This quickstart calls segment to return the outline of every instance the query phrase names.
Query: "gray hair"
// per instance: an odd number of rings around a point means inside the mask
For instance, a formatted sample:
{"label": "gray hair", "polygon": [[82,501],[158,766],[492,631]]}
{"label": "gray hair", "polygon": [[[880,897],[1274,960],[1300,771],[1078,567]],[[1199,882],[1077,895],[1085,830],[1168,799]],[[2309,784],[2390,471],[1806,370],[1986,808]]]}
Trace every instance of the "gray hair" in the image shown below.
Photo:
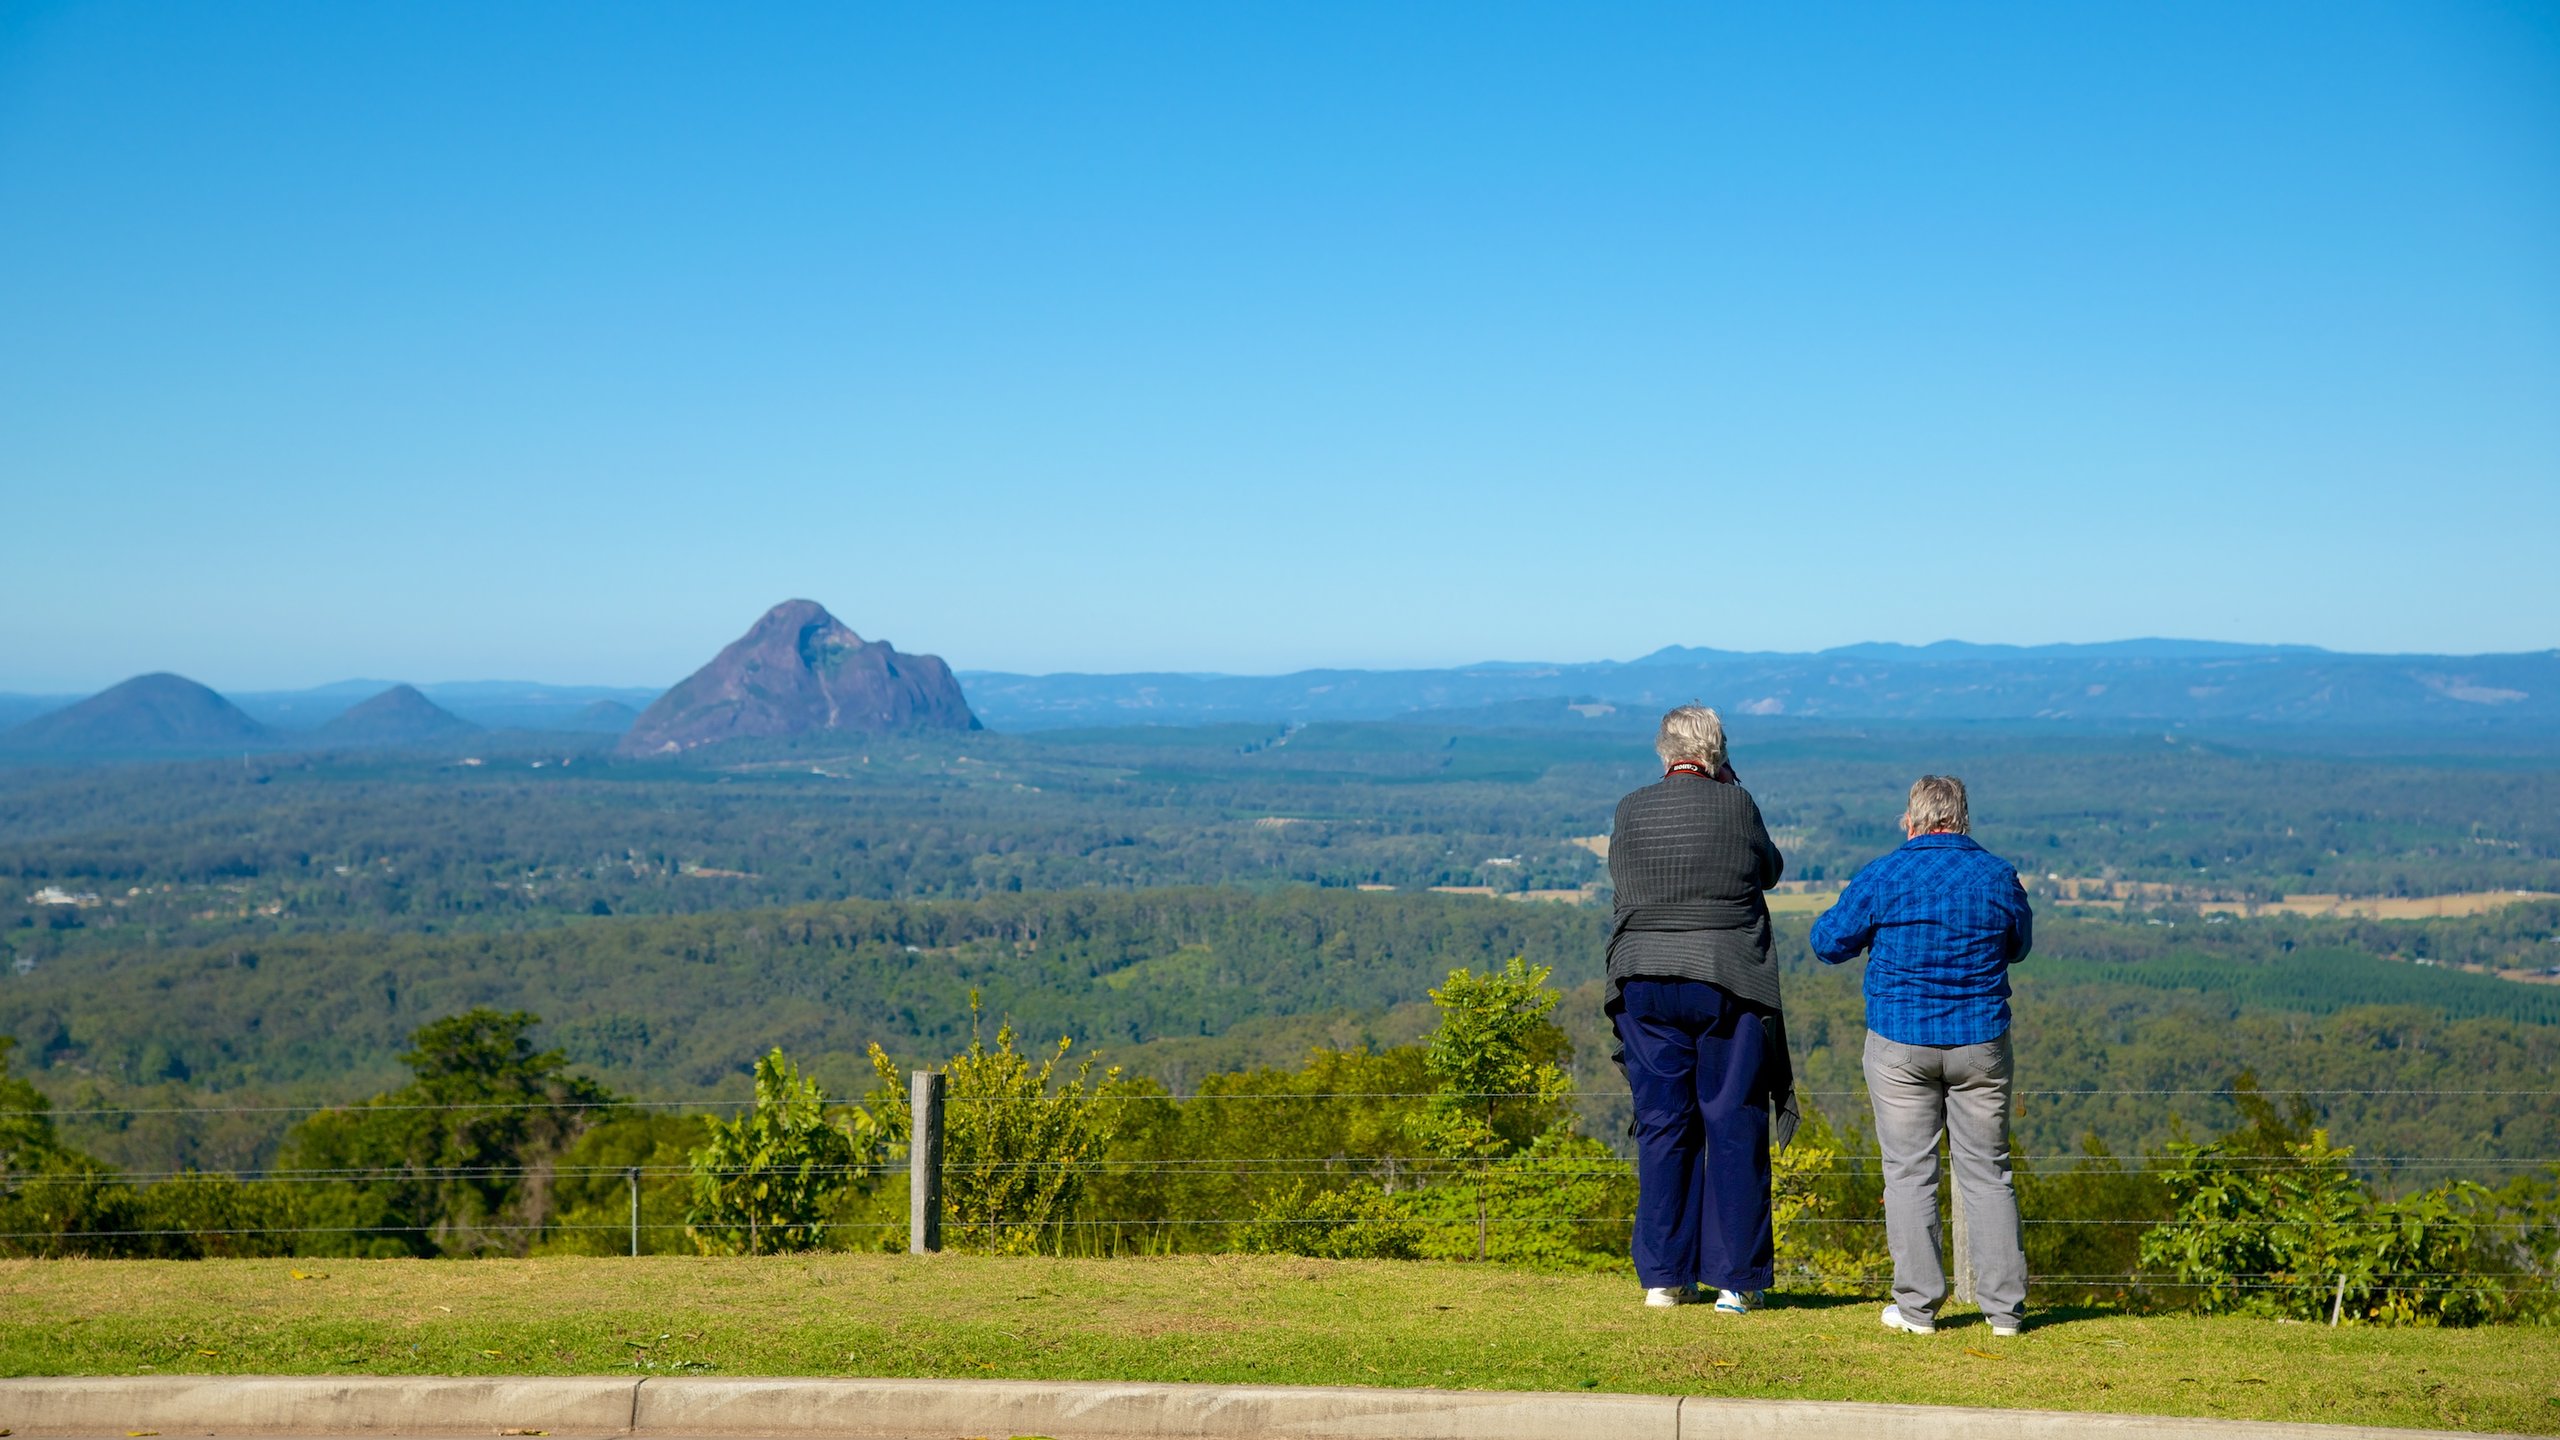
{"label": "gray hair", "polygon": [[1713,709],[1697,703],[1676,707],[1664,715],[1660,723],[1655,748],[1665,765],[1685,760],[1700,763],[1712,772],[1721,768],[1727,760],[1727,743],[1720,715]]}
{"label": "gray hair", "polygon": [[1920,833],[1948,832],[1961,834],[1969,832],[1969,808],[1966,787],[1959,778],[1941,775],[1924,775],[1910,789],[1905,820]]}

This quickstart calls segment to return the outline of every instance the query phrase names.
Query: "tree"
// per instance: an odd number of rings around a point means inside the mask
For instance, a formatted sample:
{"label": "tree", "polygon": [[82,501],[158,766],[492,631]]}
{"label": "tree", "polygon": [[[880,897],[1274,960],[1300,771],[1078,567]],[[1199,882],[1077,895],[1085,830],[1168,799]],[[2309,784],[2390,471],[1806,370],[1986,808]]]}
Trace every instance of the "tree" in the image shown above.
{"label": "tree", "polygon": [[[1231,1217],[1271,1218],[1282,1228],[1261,1230],[1256,1246],[1287,1249],[1286,1236],[1316,1236],[1302,1221],[1338,1202],[1318,1202],[1317,1195],[1366,1187],[1393,1199],[1436,1174],[1413,1127],[1430,1085],[1420,1044],[1372,1052],[1364,1048],[1310,1050],[1299,1065],[1200,1076],[1187,1100],[1173,1100],[1144,1078],[1131,1083],[1108,1166],[1089,1182],[1089,1205],[1110,1221],[1084,1228],[1098,1250],[1217,1252],[1245,1242],[1241,1231],[1223,1223]],[[1303,1253],[1344,1254],[1338,1246]]]}
{"label": "tree", "polygon": [[34,1084],[12,1073],[12,1057],[17,1044],[15,1037],[0,1035],[0,1194],[8,1193],[18,1178],[44,1170],[56,1162],[61,1152],[52,1124],[49,1100]]}
{"label": "tree", "polygon": [[754,1254],[808,1250],[824,1241],[826,1217],[855,1181],[857,1168],[871,1163],[880,1152],[880,1131],[870,1115],[855,1106],[842,1121],[828,1118],[823,1087],[799,1071],[777,1047],[756,1064],[754,1105],[732,1120],[712,1122],[707,1142],[692,1154],[693,1207],[688,1215],[688,1231],[703,1254]]}
{"label": "tree", "polygon": [[34,1255],[133,1254],[147,1250],[147,1238],[131,1233],[142,1229],[132,1190],[99,1162],[60,1143],[49,1114],[50,1102],[33,1084],[10,1073],[14,1037],[0,1036],[0,1236],[0,1252]]}
{"label": "tree", "polygon": [[709,1139],[705,1116],[637,1110],[593,1124],[560,1156],[545,1231],[538,1248],[545,1254],[621,1255],[630,1249],[630,1172],[638,1169],[640,1205],[639,1249],[644,1254],[695,1252],[686,1224],[692,1198],[691,1155]]}
{"label": "tree", "polygon": [[1564,1141],[1571,1135],[1570,1042],[1550,1018],[1561,996],[1547,985],[1553,966],[1530,967],[1517,955],[1502,970],[1479,977],[1463,966],[1450,972],[1443,984],[1429,992],[1441,1018],[1425,1050],[1425,1065],[1436,1093],[1416,1121],[1417,1133],[1441,1158],[1461,1163],[1467,1173],[1474,1216],[1474,1257],[1482,1261],[1491,1254],[1489,1207],[1496,1189],[1515,1190],[1522,1175],[1495,1178],[1492,1164],[1544,1143],[1543,1161],[1566,1172],[1549,1180],[1585,1179]]}
{"label": "tree", "polygon": [[1451,971],[1441,986],[1428,992],[1440,1016],[1425,1052],[1425,1066],[1436,1091],[1422,1122],[1446,1153],[1493,1156],[1515,1153],[1549,1131],[1571,1123],[1570,1041],[1551,1018],[1561,994],[1547,986],[1553,966],[1530,967],[1516,955],[1501,970],[1479,977],[1464,966]]}
{"label": "tree", "polygon": [[348,1181],[315,1187],[305,1253],[362,1255],[528,1253],[543,1217],[550,1165],[584,1128],[608,1112],[616,1098],[597,1082],[570,1074],[560,1051],[536,1051],[529,1037],[538,1017],[482,1007],[430,1023],[412,1034],[412,1049],[401,1057],[416,1076],[410,1083],[357,1106],[322,1112],[298,1125],[285,1144],[284,1168],[351,1173]]}

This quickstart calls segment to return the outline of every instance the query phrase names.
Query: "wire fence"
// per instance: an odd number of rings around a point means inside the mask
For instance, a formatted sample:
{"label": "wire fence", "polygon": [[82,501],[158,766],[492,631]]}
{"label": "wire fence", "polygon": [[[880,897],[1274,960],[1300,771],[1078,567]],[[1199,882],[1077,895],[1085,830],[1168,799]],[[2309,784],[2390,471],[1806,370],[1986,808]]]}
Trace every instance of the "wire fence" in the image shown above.
{"label": "wire fence", "polygon": [[[1326,1174],[1393,1168],[1398,1175],[1415,1179],[1477,1173],[1486,1163],[1481,1156],[1402,1153],[1265,1156],[970,1161],[970,1169],[982,1171],[1071,1172],[1084,1176],[1129,1175]],[[556,1164],[420,1165],[232,1170],[182,1169],[111,1172],[116,1180],[145,1183],[210,1179],[263,1184],[321,1184],[392,1180],[454,1180],[540,1177],[555,1180],[636,1175],[644,1179],[741,1173],[684,1164]],[[2147,1175],[2180,1172],[2187,1162],[2153,1156],[2129,1159],[2052,1156],[2012,1164],[2015,1173],[2031,1175]],[[2560,1157],[2357,1157],[2360,1162],[2411,1168],[2494,1171],[2560,1169]],[[1519,1176],[1605,1176],[1633,1174],[1631,1164],[1622,1160],[1531,1162],[1505,1162],[1504,1173]],[[794,1173],[833,1176],[906,1175],[911,1167],[903,1161],[793,1166]],[[2216,1155],[2219,1168],[2231,1170],[2292,1170],[2304,1164],[2296,1155]],[[1872,1156],[1846,1163],[1794,1169],[1793,1174],[1822,1177],[1874,1177],[1880,1166]]]}
{"label": "wire fence", "polygon": [[[626,1099],[555,1101],[502,1099],[449,1102],[378,1102],[370,1100],[243,1105],[154,1106],[104,1106],[0,1109],[0,1118],[101,1119],[152,1116],[305,1115],[339,1111],[366,1114],[508,1110],[533,1112],[718,1111],[752,1107],[750,1096],[644,1100]],[[2012,1098],[2234,1098],[2245,1093],[2269,1098],[2536,1098],[2560,1101],[2560,1089],[2363,1088],[2345,1089],[2260,1087],[2246,1092],[2228,1086],[2212,1088],[2122,1088],[2014,1089]],[[1555,1097],[1533,1091],[1199,1091],[1184,1093],[1132,1089],[1123,1095],[1129,1101],[1172,1103],[1289,1103],[1317,1101],[1547,1100]],[[1799,1090],[1800,1098],[1867,1101],[1866,1090]],[[1013,1097],[952,1097],[949,1103],[959,1105],[1027,1103]],[[1623,1092],[1583,1092],[1576,1099],[1624,1098]]]}
{"label": "wire fence", "polygon": [[[1250,1111],[1206,1133],[1304,1146],[1298,1154],[1267,1144],[1244,1153],[1004,1155],[968,1149],[945,1156],[933,1184],[971,1193],[1076,1193],[1074,1203],[1026,1215],[953,1202],[948,1222],[959,1243],[1101,1255],[1233,1249],[1249,1234],[1284,1250],[1294,1237],[1419,1233],[1472,1236],[1476,1257],[1534,1251],[1558,1235],[1623,1256],[1638,1194],[1633,1164],[1619,1154],[1467,1154],[1416,1144],[1394,1121],[1439,1105],[1560,1101],[1529,1091],[1234,1091],[1126,1092],[1120,1102]],[[913,1156],[875,1147],[856,1161],[737,1167],[651,1155],[609,1164],[571,1145],[546,1159],[143,1169],[40,1175],[0,1168],[0,1200],[83,1186],[130,1191],[134,1204],[37,1216],[0,1205],[0,1249],[28,1253],[347,1255],[385,1244],[410,1253],[681,1251],[736,1224],[704,1209],[704,1196],[777,1177],[840,1202],[767,1229],[797,1245],[886,1250],[916,1237],[916,1219],[901,1217],[922,1174]],[[2166,1183],[2200,1163],[2185,1152],[2116,1155],[2038,1154],[2015,1156],[2028,1247],[2064,1258],[2032,1275],[2039,1292],[2090,1295],[2292,1297],[2352,1293],[2375,1305],[2417,1297],[2448,1314],[2465,1299],[2486,1312],[2560,1300],[2560,1202],[2424,1222],[2459,1229],[2456,1250],[2386,1250],[2412,1231],[2408,1214],[2197,1214],[2170,1204]],[[753,1103],[745,1097],[601,1101],[498,1098],[440,1102],[112,1107],[0,1111],[0,1121],[312,1116],[447,1118],[459,1134],[487,1115],[562,1116],[553,1135],[601,1134],[586,1121],[655,1114],[733,1115]],[[1850,1150],[1782,1166],[1782,1184],[1866,1195],[1862,1213],[1795,1212],[1779,1222],[1781,1258],[1828,1244],[1837,1253],[1817,1278],[1823,1287],[1885,1287],[1880,1158]],[[2212,1168],[2246,1183],[2340,1162],[2414,1186],[2475,1179],[2492,1188],[2548,1171],[2560,1196],[2560,1154],[2452,1153],[2433,1147],[2317,1161],[2283,1150],[2211,1152]],[[2208,1276],[2142,1262],[2193,1237],[2281,1237],[2310,1231],[2338,1246],[2405,1256],[2403,1264],[2367,1263],[2354,1276],[2242,1267]],[[2088,1088],[2017,1090],[2030,1100],[2406,1098],[2444,1104],[2492,1096],[2560,1102],[2560,1088]],[[2116,1213],[2037,1213],[2061,1180],[2123,1181],[2148,1203]],[[1395,1200],[1442,1196],[1441,1209],[1305,1214],[1275,1200],[1363,1185]],[[1093,1103],[1092,1096],[950,1096],[958,1117]],[[1865,1091],[1805,1090],[1804,1101],[1865,1101]],[[232,1188],[267,1200],[186,1204]],[[432,1208],[465,1189],[482,1197],[452,1213]],[[1939,1187],[1950,1216],[1958,1203],[1951,1175]],[[1270,1120],[1277,1106],[1307,1107],[1287,1120]]]}

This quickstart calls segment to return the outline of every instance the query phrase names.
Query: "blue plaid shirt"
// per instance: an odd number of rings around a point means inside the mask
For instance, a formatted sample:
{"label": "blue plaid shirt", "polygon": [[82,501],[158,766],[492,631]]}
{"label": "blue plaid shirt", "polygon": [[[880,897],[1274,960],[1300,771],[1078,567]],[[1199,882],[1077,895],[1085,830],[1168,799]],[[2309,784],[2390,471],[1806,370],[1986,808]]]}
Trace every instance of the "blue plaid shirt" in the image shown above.
{"label": "blue plaid shirt", "polygon": [[2030,953],[2032,912],[2016,871],[1964,834],[1934,833],[1918,836],[1861,870],[1811,931],[1812,948],[1824,962],[1838,964],[1870,952],[1864,980],[1868,1028],[1889,1040],[1911,1045],[1950,1046],[1984,1043],[2008,1031],[2010,1021],[2008,967]]}

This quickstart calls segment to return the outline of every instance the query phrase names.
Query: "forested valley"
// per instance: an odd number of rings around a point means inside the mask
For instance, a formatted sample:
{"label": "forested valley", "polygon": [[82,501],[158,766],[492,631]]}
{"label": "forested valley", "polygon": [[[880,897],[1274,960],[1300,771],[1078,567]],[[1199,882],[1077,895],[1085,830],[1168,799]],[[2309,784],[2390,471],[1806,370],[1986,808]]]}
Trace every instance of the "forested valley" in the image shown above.
{"label": "forested valley", "polygon": [[[0,1035],[13,1038],[9,1154],[19,1248],[157,1254],[201,1231],[282,1253],[470,1253],[624,1244],[612,1218],[637,1204],[647,1248],[874,1243],[897,1215],[898,1073],[937,1064],[1095,1124],[1073,1194],[988,1194],[983,1243],[1112,1249],[1248,1247],[1600,1264],[1619,1242],[1626,1102],[1599,1012],[1609,807],[1655,768],[1633,728],[1507,729],[1404,723],[1067,732],[733,748],[682,764],[617,761],[575,738],[491,741],[477,753],[324,755],[0,770]],[[1921,770],[1955,771],[1973,784],[1977,836],[2019,868],[2040,906],[2037,953],[2016,971],[2020,1140],[2043,1274],[2206,1273],[2207,1259],[2148,1256],[2137,1216],[2166,1223],[2206,1191],[2280,1208],[2307,1196],[2451,1250],[2425,1263],[2548,1266],[2528,1243],[2559,1180],[2560,900],[2504,892],[2560,892],[2560,767],[2534,743],[2369,736],[2349,745],[2031,727],[1737,726],[1736,759],[1790,860],[1777,927],[1798,1078],[1812,1120],[1791,1199],[1798,1275],[1854,1288],[1875,1264],[1857,970],[1815,963],[1804,933],[1828,891],[1893,842],[1902,789]],[[1536,1033],[1513,1037],[1543,1106],[1480,1133],[1450,1128],[1458,1084],[1432,1069],[1457,976],[1536,975]],[[722,1220],[724,1161],[770,1143],[776,1125],[841,1162],[795,1218]],[[2463,897],[2432,919],[2215,911],[2303,895]],[[218,1177],[387,1167],[409,1180],[333,1190]],[[477,1188],[444,1172],[496,1156],[512,1171]],[[419,1097],[504,1121],[443,1129]],[[1234,1092],[1286,1094],[1240,1120]],[[1067,1081],[1087,1057],[1109,1096]],[[2493,1318],[2438,1295],[2438,1318]]]}
{"label": "forested valley", "polygon": [[[971,901],[865,902],[683,917],[593,920],[528,931],[455,935],[306,933],[260,943],[85,954],[0,982],[0,1027],[62,1102],[72,1133],[123,1164],[231,1167],[264,1163],[281,1125],[232,1106],[337,1103],[395,1080],[403,1039],[421,1024],[481,1004],[543,1016],[546,1042],[617,1091],[651,1099],[736,1098],[757,1055],[780,1045],[841,1091],[868,1074],[868,1044],[911,1058],[948,1052],[968,1035],[970,994],[1032,1035],[1064,1036],[1177,1088],[1238,1066],[1293,1063],[1308,1050],[1408,1043],[1427,1024],[1426,990],[1450,969],[1521,958],[1553,968],[1581,1087],[1605,1110],[1624,1089],[1607,1063],[1598,987],[1604,912],[1592,907],[1298,888],[1036,893]],[[2543,1089],[2560,1058],[2560,989],[2375,956],[2353,942],[2376,923],[2280,919],[2156,925],[2056,917],[2043,925],[2038,954],[2017,971],[2021,1063],[2043,1091],[2021,1107],[2020,1134],[2040,1150],[2068,1150],[2093,1131],[2119,1148],[2155,1144],[2181,1122],[2208,1130],[2233,1119],[2225,1091],[2244,1070],[2272,1090]],[[2388,1151],[2513,1159],[2560,1154],[2560,1110],[2544,1095],[2479,1097],[2448,1127],[2440,1108],[2387,1094],[2324,1097],[2320,1113]],[[1803,1082],[1852,1114],[1862,1022],[1856,972],[1813,961],[1801,917],[1780,917],[1790,1024]],[[2401,922],[2407,944],[2454,954],[2482,936],[2560,926],[2560,904],[2541,902],[2466,921]],[[2131,1087],[2194,1092],[2163,1099],[2102,1093]]]}
{"label": "forested valley", "polygon": [[[269,756],[108,766],[0,768],[0,964],[90,944],[175,943],[318,930],[526,929],[584,915],[693,913],[848,899],[959,898],[1024,891],[1192,885],[1461,886],[1506,893],[1580,890],[1606,881],[1600,858],[1581,839],[1605,833],[1615,797],[1652,773],[1646,738],[1623,727],[1576,732],[1435,726],[1418,721],[1276,730],[1229,726],[765,746],[682,764],[614,761],[577,736],[489,754]],[[1902,787],[1929,768],[1964,774],[1976,792],[1979,836],[2029,877],[2103,878],[2227,896],[2421,895],[2514,888],[2560,890],[2560,751],[2528,737],[2491,749],[2474,736],[2431,753],[2420,736],[2373,755],[2167,735],[2017,727],[1843,729],[1738,722],[1735,755],[1789,858],[1790,881],[1834,886],[1893,843]],[[45,888],[97,898],[87,909],[33,903]]]}

